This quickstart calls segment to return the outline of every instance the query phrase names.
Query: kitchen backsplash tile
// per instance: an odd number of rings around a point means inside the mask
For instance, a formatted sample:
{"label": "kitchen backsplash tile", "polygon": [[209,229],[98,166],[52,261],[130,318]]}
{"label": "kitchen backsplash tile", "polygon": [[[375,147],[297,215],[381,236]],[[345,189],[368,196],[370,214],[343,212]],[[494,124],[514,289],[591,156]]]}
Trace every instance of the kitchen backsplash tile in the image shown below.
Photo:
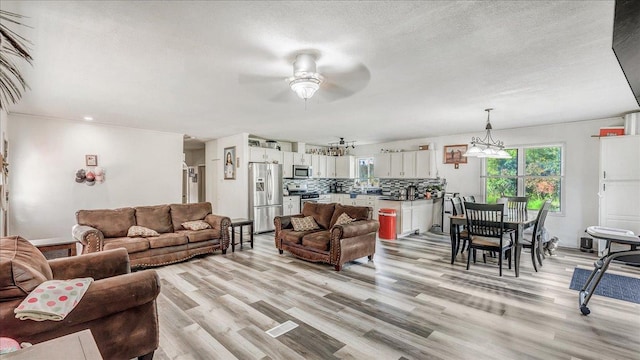
{"label": "kitchen backsplash tile", "polygon": [[[418,187],[418,193],[424,193],[428,186],[443,185],[443,191],[446,184],[446,179],[440,178],[442,179],[380,179],[379,181],[383,194],[396,194],[402,189],[406,189],[407,186],[414,185]],[[354,179],[308,179],[304,180],[288,179],[284,179],[283,185],[286,189],[289,184],[307,184],[308,191],[316,191],[320,193],[328,193],[331,184],[335,182],[338,186],[342,186],[343,192],[358,191],[358,187],[354,186]]]}

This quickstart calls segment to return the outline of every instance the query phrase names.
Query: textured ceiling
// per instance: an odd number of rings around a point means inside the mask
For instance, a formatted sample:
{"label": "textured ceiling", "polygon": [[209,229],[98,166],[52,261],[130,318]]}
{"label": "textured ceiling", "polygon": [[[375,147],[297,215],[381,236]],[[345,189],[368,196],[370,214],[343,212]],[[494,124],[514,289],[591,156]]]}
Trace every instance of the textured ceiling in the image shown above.
{"label": "textured ceiling", "polygon": [[[486,118],[483,109],[493,106],[492,125],[497,129],[603,118],[639,110],[611,48],[614,1],[555,1],[409,2],[391,1],[325,2],[295,1],[291,2],[119,1],[86,2],[82,1],[1,1],[0,7],[30,17],[24,21],[33,28],[19,31],[33,41],[34,67],[23,67],[30,89],[19,104],[9,107],[10,112],[79,120],[90,114],[95,122],[189,134],[197,138],[210,139],[245,132],[267,138],[322,144],[335,141],[338,136],[367,143],[478,131],[482,131]],[[306,105],[288,89],[285,81],[246,82],[242,79],[259,75],[284,78],[291,75],[294,55],[305,48],[319,54],[318,71],[347,71],[360,64],[369,72],[369,79],[354,86],[358,79],[343,79],[343,87],[358,89],[351,95],[330,102],[322,88]]]}

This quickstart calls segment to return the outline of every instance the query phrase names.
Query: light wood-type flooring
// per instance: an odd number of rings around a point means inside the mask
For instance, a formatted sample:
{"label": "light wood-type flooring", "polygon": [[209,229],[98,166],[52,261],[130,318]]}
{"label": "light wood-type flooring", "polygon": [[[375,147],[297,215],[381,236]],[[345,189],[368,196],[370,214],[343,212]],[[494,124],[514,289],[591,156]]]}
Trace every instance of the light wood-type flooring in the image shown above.
{"label": "light wood-type flooring", "polygon": [[[640,305],[595,295],[588,304],[592,312],[589,316],[581,316],[578,306],[578,292],[568,288],[575,266],[590,269],[596,256],[569,249],[560,249],[557,256],[546,259],[539,273],[533,271],[528,253],[523,252],[520,277],[516,279],[512,270],[505,270],[501,279],[494,258],[483,265],[481,259],[467,271],[465,256],[459,255],[455,265],[450,264],[450,244],[447,236],[431,234],[407,237],[392,241],[379,241],[373,263],[364,258],[347,264],[342,272],[335,272],[333,266],[300,260],[287,253],[280,255],[274,245],[272,233],[256,236],[254,250],[245,244],[244,249],[223,255],[219,253],[155,269],[161,278],[162,289],[158,301],[160,328],[160,346],[154,359],[564,359],[640,359]],[[640,278],[640,268],[614,264],[609,272]],[[274,338],[265,332],[289,320],[298,326]]]}

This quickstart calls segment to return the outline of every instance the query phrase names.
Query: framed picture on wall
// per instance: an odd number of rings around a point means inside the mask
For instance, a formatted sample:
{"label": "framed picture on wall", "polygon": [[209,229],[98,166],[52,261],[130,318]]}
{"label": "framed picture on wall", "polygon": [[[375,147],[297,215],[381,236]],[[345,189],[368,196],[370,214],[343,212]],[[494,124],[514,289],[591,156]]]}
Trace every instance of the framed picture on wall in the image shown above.
{"label": "framed picture on wall", "polygon": [[444,155],[444,161],[443,159],[444,164],[456,164],[463,163],[463,164],[467,163],[467,157],[462,156],[467,150],[468,144],[461,144],[459,145],[445,145],[443,153]]}
{"label": "framed picture on wall", "polygon": [[227,180],[231,179],[232,180],[236,178],[236,170],[235,166],[236,156],[236,147],[234,146],[232,147],[228,147],[224,149],[224,162],[223,160],[224,168],[224,179]]}
{"label": "framed picture on wall", "polygon": [[85,155],[86,162],[86,166],[97,166],[98,162],[97,161],[97,155]]}

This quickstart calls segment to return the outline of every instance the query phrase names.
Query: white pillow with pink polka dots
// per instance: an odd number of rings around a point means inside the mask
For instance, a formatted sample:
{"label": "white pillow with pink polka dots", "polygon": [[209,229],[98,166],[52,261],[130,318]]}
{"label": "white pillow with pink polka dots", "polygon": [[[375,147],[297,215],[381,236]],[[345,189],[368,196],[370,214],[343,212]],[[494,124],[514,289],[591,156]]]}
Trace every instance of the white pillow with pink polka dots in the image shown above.
{"label": "white pillow with pink polka dots", "polygon": [[30,293],[20,304],[14,311],[15,317],[21,320],[28,319],[38,321],[50,320],[57,321],[63,320],[75,307],[81,299],[94,279],[90,278],[78,278],[70,280],[51,280],[43,282]]}

